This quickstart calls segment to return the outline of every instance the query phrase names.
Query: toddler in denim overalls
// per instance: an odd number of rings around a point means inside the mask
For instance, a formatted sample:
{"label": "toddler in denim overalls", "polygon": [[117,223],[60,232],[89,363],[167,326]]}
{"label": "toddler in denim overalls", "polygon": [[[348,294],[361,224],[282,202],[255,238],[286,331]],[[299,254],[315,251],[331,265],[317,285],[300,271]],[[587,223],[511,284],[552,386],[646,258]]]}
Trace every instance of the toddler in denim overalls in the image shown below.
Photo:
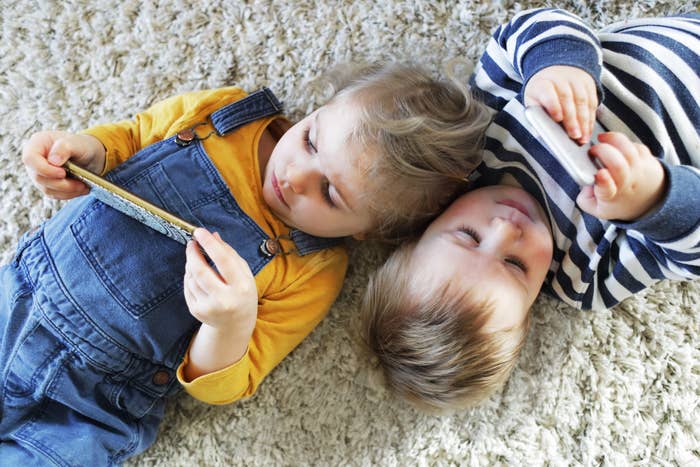
{"label": "toddler in denim overalls", "polygon": [[[431,149],[468,171],[474,165],[479,133],[489,118],[483,109],[451,84],[434,80],[415,67],[393,65],[363,69],[346,80],[331,101],[293,126],[277,115],[282,106],[267,88],[248,96],[236,87],[189,93],[160,102],[133,120],[95,127],[80,134],[38,132],[26,144],[22,156],[33,182],[49,196],[71,200],[52,218],[23,236],[11,264],[0,269],[0,461],[14,465],[115,465],[147,448],[153,442],[164,411],[165,399],[184,387],[194,398],[221,405],[253,394],[262,380],[322,319],[340,290],[348,260],[340,238],[372,236],[390,240],[433,217],[460,185],[439,176],[418,185],[419,176],[393,172],[380,162],[391,157],[397,139],[409,141],[400,151],[414,151],[417,162]],[[79,181],[67,178],[61,164],[68,158],[199,227],[187,248],[97,200]],[[419,125],[410,136],[384,127],[417,116],[425,117],[429,131]],[[424,99],[443,99],[446,107],[464,107],[456,117],[425,109]],[[437,139],[431,132],[437,123],[452,130],[462,124],[467,132]],[[373,107],[386,114],[367,117]],[[392,96],[408,97],[400,106]],[[410,201],[410,208],[401,207],[401,198]],[[390,144],[377,140],[395,137]]]}

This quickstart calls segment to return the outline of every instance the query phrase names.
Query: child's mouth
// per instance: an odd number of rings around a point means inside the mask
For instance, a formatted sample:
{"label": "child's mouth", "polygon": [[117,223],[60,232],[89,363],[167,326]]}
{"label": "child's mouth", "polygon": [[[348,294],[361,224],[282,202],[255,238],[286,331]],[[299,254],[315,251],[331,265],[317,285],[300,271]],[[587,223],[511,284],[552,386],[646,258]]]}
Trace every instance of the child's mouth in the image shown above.
{"label": "child's mouth", "polygon": [[513,200],[507,199],[508,200],[503,200],[498,203],[512,208],[515,209],[525,215],[528,219],[532,220],[532,217],[531,217],[529,212],[525,207],[524,205]]}
{"label": "child's mouth", "polygon": [[274,193],[278,198],[285,206],[289,208],[289,206],[284,197],[279,186],[279,184],[276,176],[274,172],[272,172],[271,181]]}

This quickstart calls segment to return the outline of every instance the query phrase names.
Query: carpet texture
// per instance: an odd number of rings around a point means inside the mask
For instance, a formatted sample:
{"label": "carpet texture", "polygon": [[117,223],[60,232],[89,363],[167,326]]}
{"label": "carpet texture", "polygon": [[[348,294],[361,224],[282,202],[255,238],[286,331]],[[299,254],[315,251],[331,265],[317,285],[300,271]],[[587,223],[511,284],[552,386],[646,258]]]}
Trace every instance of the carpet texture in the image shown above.
{"label": "carpet texture", "polygon": [[[359,347],[352,329],[368,272],[377,266],[387,252],[373,244],[354,244],[346,286],[325,321],[267,378],[254,398],[229,406],[212,408],[181,394],[170,404],[157,443],[128,465],[630,465],[700,465],[700,282],[670,283],[664,282],[609,311],[583,314],[544,297],[536,303],[532,332],[521,359],[506,387],[479,407],[449,416],[426,416],[389,397]],[[185,91],[237,84],[252,91],[265,84],[273,89],[296,119],[319,104],[317,97],[303,91],[303,85],[333,63],[353,59],[408,58],[421,61],[438,74],[444,61],[457,56],[476,61],[492,30],[520,10],[549,3],[505,0],[491,2],[461,1],[236,1],[56,1],[2,0],[0,55],[0,113],[4,118],[0,135],[0,260],[8,262],[20,234],[53,214],[61,204],[46,199],[30,185],[20,162],[21,141],[38,129],[78,130],[90,125],[126,118],[160,99]],[[627,18],[698,10],[696,1],[634,0],[587,2],[575,0],[560,3],[596,27]]]}

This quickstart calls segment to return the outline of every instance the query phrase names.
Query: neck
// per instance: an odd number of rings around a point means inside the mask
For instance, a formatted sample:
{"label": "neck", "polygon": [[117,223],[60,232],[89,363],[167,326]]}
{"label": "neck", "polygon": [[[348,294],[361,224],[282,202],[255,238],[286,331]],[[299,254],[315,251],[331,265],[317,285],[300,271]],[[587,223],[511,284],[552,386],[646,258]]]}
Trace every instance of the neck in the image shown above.
{"label": "neck", "polygon": [[261,179],[264,179],[265,169],[274,148],[284,133],[292,126],[291,123],[284,119],[276,119],[271,122],[264,131],[259,141],[258,150],[258,159]]}
{"label": "neck", "polygon": [[498,183],[501,185],[512,186],[512,187],[523,188],[521,184],[510,174],[507,173],[500,179]]}

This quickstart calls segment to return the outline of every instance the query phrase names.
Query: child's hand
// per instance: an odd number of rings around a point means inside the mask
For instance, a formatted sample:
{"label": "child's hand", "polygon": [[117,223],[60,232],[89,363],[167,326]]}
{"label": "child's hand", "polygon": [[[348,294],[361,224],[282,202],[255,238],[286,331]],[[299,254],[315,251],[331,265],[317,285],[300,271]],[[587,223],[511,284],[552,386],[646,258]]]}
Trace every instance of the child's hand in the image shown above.
{"label": "child's hand", "polygon": [[101,142],[92,136],[75,134],[59,131],[42,131],[34,134],[23,144],[22,159],[30,178],[36,187],[48,196],[55,199],[64,200],[87,194],[90,190],[85,184],[77,180],[66,177],[66,171],[61,166],[69,159],[75,163],[96,173],[101,172],[104,166],[105,156],[105,149]]}
{"label": "child's hand", "polygon": [[596,173],[594,186],[584,187],[577,198],[577,202],[583,211],[602,219],[611,219],[630,221],[638,219],[652,210],[663,197],[665,190],[665,172],[659,160],[652,155],[648,147],[642,144],[634,143],[621,133],[609,132],[598,135],[599,143],[591,147],[589,153],[600,160],[605,167]]}
{"label": "child's hand", "polygon": [[541,105],[555,121],[563,123],[569,137],[581,144],[585,144],[590,140],[596,117],[596,110],[598,106],[598,99],[595,81],[587,72],[579,68],[571,66],[550,66],[539,71],[531,77],[526,85],[524,93],[524,102],[526,106],[533,105]]}
{"label": "child's hand", "polygon": [[214,263],[219,272],[211,268],[193,241],[188,243],[186,251],[186,271],[184,281],[184,290],[186,302],[192,315],[201,322],[223,331],[235,329],[238,334],[243,329],[253,330],[257,316],[258,295],[254,277],[246,261],[231,247],[222,240],[218,233],[213,234],[202,228],[197,228],[194,235],[196,240]]}

